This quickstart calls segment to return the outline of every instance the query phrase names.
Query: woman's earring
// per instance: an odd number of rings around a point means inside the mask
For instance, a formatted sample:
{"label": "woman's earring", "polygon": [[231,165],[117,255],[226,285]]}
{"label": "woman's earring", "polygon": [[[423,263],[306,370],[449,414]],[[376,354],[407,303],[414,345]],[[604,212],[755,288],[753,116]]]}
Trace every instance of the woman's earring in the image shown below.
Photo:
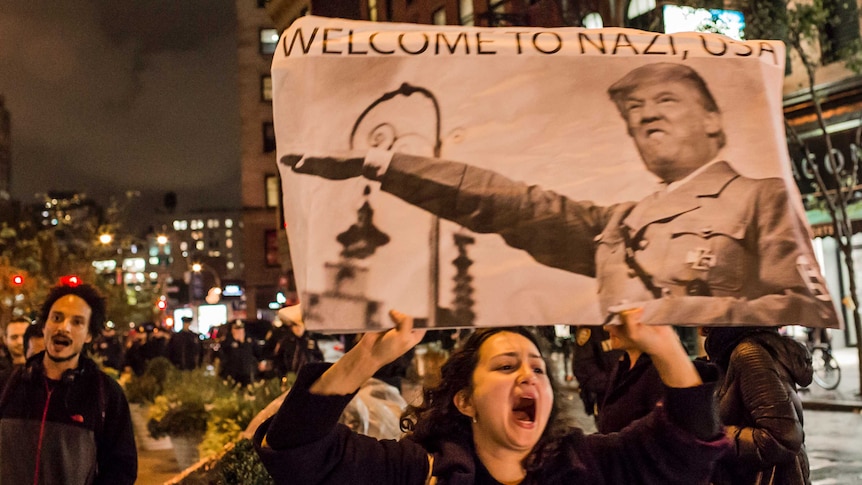
{"label": "woman's earring", "polygon": [[472,419],[472,423],[476,424],[477,423],[477,419],[476,416],[473,416]]}

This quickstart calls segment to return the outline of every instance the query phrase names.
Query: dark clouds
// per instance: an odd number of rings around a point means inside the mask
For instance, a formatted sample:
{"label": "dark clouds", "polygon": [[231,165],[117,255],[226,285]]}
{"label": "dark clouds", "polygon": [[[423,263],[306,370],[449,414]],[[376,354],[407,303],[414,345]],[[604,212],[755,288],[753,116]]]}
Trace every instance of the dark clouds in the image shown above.
{"label": "dark clouds", "polygon": [[96,1],[63,2],[34,0],[25,2],[5,2],[0,13],[0,89],[12,118],[12,195],[28,204],[36,193],[51,190],[78,190],[103,201],[109,195],[131,190],[141,191],[144,208],[157,208],[165,192],[176,191],[180,209],[239,207],[239,123],[236,68],[236,21],[233,0]]}

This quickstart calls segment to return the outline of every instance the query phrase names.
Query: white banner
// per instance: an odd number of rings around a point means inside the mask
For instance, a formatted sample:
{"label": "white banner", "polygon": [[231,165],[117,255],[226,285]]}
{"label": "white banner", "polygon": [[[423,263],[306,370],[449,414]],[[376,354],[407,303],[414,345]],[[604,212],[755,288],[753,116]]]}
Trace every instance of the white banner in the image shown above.
{"label": "white banner", "polygon": [[386,311],[393,307],[435,327],[606,323],[622,310],[641,306],[646,322],[691,325],[803,325],[837,327],[839,322],[814,258],[788,158],[781,108],[785,47],[779,42],[737,41],[719,35],[691,33],[666,35],[625,29],[588,29],[489,28],[390,24],[303,17],[283,33],[272,67],[275,126],[287,228],[297,283],[308,328],[329,332],[389,327]]}

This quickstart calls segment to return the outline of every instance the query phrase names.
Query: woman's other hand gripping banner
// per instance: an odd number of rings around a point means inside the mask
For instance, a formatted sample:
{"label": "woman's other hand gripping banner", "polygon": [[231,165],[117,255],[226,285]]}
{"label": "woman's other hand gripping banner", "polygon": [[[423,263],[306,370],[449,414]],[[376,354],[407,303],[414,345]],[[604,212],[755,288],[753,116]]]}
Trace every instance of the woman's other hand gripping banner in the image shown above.
{"label": "woman's other hand gripping banner", "polygon": [[642,307],[644,322],[689,325],[801,325],[837,328],[840,323],[817,264],[790,167],[780,106],[785,50],[779,41],[738,41],[714,34],[660,34],[624,29],[577,29],[486,28],[390,24],[303,17],[282,34],[272,66],[277,155],[292,262],[308,328],[323,331],[359,331],[389,326],[384,312],[392,307],[415,316],[427,327],[571,324],[612,323],[619,311]]}

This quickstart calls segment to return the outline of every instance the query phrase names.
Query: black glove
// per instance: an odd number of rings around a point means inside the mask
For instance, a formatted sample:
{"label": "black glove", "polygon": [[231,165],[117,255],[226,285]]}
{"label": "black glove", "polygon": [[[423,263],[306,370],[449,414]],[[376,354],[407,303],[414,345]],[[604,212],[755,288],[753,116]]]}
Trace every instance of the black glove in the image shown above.
{"label": "black glove", "polygon": [[331,180],[343,180],[361,176],[363,172],[364,158],[347,158],[347,159],[332,157],[303,157],[302,155],[290,154],[282,157],[280,163],[289,166],[296,173],[316,175]]}

